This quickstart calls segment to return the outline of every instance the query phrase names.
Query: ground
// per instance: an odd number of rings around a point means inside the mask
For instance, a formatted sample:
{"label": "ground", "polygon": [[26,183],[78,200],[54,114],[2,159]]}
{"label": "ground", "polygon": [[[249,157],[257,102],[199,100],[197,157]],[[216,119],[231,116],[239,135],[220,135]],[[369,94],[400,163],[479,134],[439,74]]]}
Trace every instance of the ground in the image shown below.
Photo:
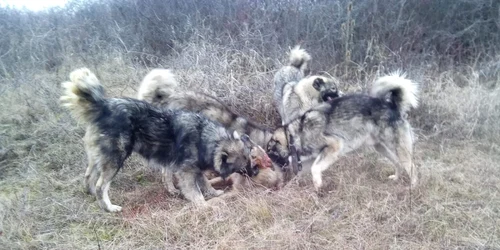
{"label": "ground", "polygon": [[[395,183],[387,178],[393,173],[392,165],[369,148],[359,150],[343,158],[326,172],[327,193],[320,197],[316,196],[310,177],[306,175],[303,181],[290,183],[281,190],[269,192],[251,192],[227,199],[213,200],[210,208],[196,208],[180,197],[171,196],[164,190],[159,173],[149,169],[135,156],[130,159],[111,185],[110,197],[115,204],[123,206],[123,212],[115,214],[106,213],[100,210],[95,198],[84,193],[83,178],[86,162],[82,141],[85,126],[77,123],[58,102],[61,90],[59,85],[77,65],[71,65],[56,73],[32,74],[16,81],[29,81],[34,84],[29,88],[9,85],[2,89],[0,119],[0,243],[6,249],[279,249],[500,249],[500,152],[497,123],[499,115],[499,89],[486,89],[473,82],[465,87],[450,86],[447,81],[433,76],[423,79],[421,108],[409,114],[417,136],[414,160],[421,175],[421,185],[410,191],[405,180]],[[138,83],[148,69],[124,73],[104,67],[99,68],[100,77],[112,96],[134,96]],[[258,93],[250,97],[256,110],[268,110],[259,114],[271,113],[272,105],[268,105],[271,95],[268,90],[266,98],[259,98]],[[245,95],[234,83],[227,85],[238,96]],[[258,76],[270,82],[273,71]],[[180,75],[185,79],[197,73],[180,71]],[[226,89],[211,88],[216,94]]]}

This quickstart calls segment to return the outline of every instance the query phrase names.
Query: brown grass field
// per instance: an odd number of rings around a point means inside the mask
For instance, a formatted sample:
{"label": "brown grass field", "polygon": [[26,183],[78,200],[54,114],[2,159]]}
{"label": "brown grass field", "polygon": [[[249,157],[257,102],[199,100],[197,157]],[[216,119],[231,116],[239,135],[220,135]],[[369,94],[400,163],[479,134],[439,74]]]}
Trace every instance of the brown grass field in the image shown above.
{"label": "brown grass field", "polygon": [[[368,148],[363,148],[340,160],[324,174],[328,192],[320,198],[315,194],[310,175],[299,182],[291,181],[282,190],[245,192],[231,198],[214,200],[209,208],[196,208],[184,199],[168,195],[161,183],[159,173],[146,168],[134,154],[111,185],[110,196],[115,204],[123,206],[122,213],[112,214],[101,211],[94,197],[85,194],[83,182],[86,160],[83,144],[84,124],[78,124],[60,104],[61,82],[68,80],[69,72],[80,67],[88,67],[97,74],[111,97],[135,97],[139,82],[151,68],[131,61],[124,52],[110,50],[93,61],[68,52],[61,59],[56,71],[28,62],[13,74],[0,73],[0,249],[500,249],[500,84],[485,84],[476,66],[471,64],[443,69],[432,61],[405,64],[401,69],[408,73],[408,77],[420,84],[421,105],[408,114],[416,133],[414,161],[421,175],[421,185],[413,190],[408,190],[406,181],[394,183],[387,178],[393,172],[391,163]],[[223,46],[201,38],[181,44],[183,49],[164,58],[155,67],[173,68],[185,89],[194,89],[217,96],[240,113],[270,127],[278,125],[277,113],[272,104],[272,78],[280,65],[285,64],[288,48],[282,47],[274,58],[252,49],[245,43]],[[366,69],[345,73],[345,65],[340,62],[326,65],[314,64],[313,70],[324,70],[342,79],[341,89],[350,93],[366,91],[379,71]],[[314,61],[320,53],[311,53]],[[399,68],[386,66],[387,70]]]}
{"label": "brown grass field", "polygon": [[[134,157],[118,175],[111,189],[112,200],[125,207],[123,213],[111,214],[101,212],[94,198],[85,194],[82,181],[86,160],[81,139],[84,131],[57,102],[61,92],[58,84],[67,78],[70,70],[83,66],[90,66],[106,86],[110,96],[134,96],[139,82],[148,70],[124,64],[118,59],[99,65],[87,65],[74,61],[62,68],[60,75],[41,72],[26,74],[22,81],[31,81],[33,88],[5,88],[0,98],[3,107],[0,112],[2,145],[0,190],[1,198],[0,244],[7,249],[75,249],[172,249],[473,249],[500,249],[500,184],[498,132],[500,89],[485,89],[475,78],[470,78],[466,87],[458,87],[446,74],[436,75],[409,71],[411,77],[422,83],[421,107],[409,113],[418,135],[414,159],[422,175],[422,186],[410,192],[404,182],[392,183],[386,178],[393,171],[390,163],[367,148],[344,158],[327,171],[330,192],[320,199],[315,196],[310,178],[298,183],[292,182],[280,191],[245,193],[227,200],[218,200],[213,208],[197,209],[181,198],[168,196],[161,183],[158,174],[146,168]],[[248,115],[271,126],[275,112],[271,103],[271,81],[273,72],[258,72],[237,77],[214,72],[202,73],[203,65],[186,63],[191,67],[176,70],[186,87],[197,87],[219,96],[237,108],[245,105]],[[244,60],[255,55],[240,55]],[[191,60],[188,54],[181,62]]]}

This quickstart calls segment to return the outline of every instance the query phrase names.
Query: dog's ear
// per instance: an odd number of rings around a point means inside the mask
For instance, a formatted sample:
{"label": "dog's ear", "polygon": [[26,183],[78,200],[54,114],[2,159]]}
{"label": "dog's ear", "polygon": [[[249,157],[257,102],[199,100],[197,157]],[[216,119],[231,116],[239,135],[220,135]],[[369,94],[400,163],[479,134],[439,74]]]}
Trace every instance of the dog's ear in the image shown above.
{"label": "dog's ear", "polygon": [[316,90],[320,91],[321,87],[321,85],[324,85],[324,83],[323,79],[319,78],[316,78],[313,82],[313,86]]}
{"label": "dog's ear", "polygon": [[251,141],[250,140],[250,139],[248,135],[247,134],[243,134],[241,137],[241,140],[245,142]]}
{"label": "dog's ear", "polygon": [[242,134],[240,138],[241,140],[248,149],[249,147],[249,149],[257,145],[251,140],[247,134]]}
{"label": "dog's ear", "polygon": [[233,135],[234,139],[238,139],[237,140],[241,139],[239,133],[237,131],[233,131]]}
{"label": "dog's ear", "polygon": [[247,134],[243,134],[240,138],[245,144],[252,144],[252,145],[254,144],[252,140],[251,140]]}
{"label": "dog's ear", "polygon": [[227,163],[228,155],[226,152],[221,152],[221,162],[223,163]]}
{"label": "dog's ear", "polygon": [[225,180],[226,180],[228,176],[232,173],[232,169],[231,171],[230,166],[227,162],[228,158],[228,153],[224,151],[221,153],[220,160],[221,158],[221,165],[219,170],[218,171],[221,177]]}

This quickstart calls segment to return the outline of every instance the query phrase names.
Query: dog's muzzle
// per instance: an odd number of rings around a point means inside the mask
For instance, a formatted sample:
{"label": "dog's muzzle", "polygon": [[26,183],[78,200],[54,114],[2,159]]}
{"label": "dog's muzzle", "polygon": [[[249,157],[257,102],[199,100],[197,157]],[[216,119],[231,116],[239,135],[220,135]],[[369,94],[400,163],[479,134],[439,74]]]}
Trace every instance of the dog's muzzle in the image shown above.
{"label": "dog's muzzle", "polygon": [[321,97],[324,102],[328,102],[334,100],[335,98],[339,98],[341,96],[339,92],[339,91],[334,90],[330,89],[325,91],[321,94]]}
{"label": "dog's muzzle", "polygon": [[250,165],[245,168],[239,170],[235,172],[242,175],[246,175],[250,177],[251,177],[255,176],[259,174],[259,170],[258,166],[250,166]]}
{"label": "dog's muzzle", "polygon": [[222,180],[226,180],[229,176],[230,174],[231,176],[231,172],[227,170],[223,169],[225,170],[221,170],[220,172],[220,176],[224,179]]}
{"label": "dog's muzzle", "polygon": [[250,177],[257,176],[259,173],[259,168],[257,167],[253,167],[250,175],[249,175]]}
{"label": "dog's muzzle", "polygon": [[276,163],[277,164],[282,168],[284,168],[287,164],[288,166],[288,159],[287,157],[283,157],[276,152],[268,152],[268,155],[272,162]]}

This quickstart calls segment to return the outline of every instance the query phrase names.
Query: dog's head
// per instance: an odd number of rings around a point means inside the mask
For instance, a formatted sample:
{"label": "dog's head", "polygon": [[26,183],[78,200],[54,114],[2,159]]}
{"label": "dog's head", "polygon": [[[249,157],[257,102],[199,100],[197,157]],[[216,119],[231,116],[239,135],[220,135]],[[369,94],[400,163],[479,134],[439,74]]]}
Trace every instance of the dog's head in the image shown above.
{"label": "dog's head", "polygon": [[287,140],[284,127],[279,127],[281,128],[276,129],[272,137],[268,143],[267,144],[266,150],[268,155],[273,162],[277,164],[281,167],[283,167],[288,164],[288,159],[289,153]]}
{"label": "dog's head", "polygon": [[318,102],[327,102],[339,97],[340,97],[344,94],[338,89],[337,85],[336,80],[332,78],[322,77],[324,76],[318,76],[320,77],[315,77],[313,81],[312,86],[315,90],[319,92],[319,98]]}
{"label": "dog's head", "polygon": [[250,156],[252,167],[256,167],[260,169],[273,168],[272,160],[270,158],[267,154],[264,149],[263,149],[258,145],[254,145],[256,146],[253,146],[250,152]]}
{"label": "dog's head", "polygon": [[251,177],[257,175],[259,171],[259,167],[252,163],[250,156],[251,156],[251,151],[255,144],[249,139],[248,135],[244,134],[241,136],[235,131],[230,139],[222,142],[221,143],[215,157],[215,170],[220,173],[221,177],[225,180],[231,174],[236,172],[241,174],[245,174]]}

